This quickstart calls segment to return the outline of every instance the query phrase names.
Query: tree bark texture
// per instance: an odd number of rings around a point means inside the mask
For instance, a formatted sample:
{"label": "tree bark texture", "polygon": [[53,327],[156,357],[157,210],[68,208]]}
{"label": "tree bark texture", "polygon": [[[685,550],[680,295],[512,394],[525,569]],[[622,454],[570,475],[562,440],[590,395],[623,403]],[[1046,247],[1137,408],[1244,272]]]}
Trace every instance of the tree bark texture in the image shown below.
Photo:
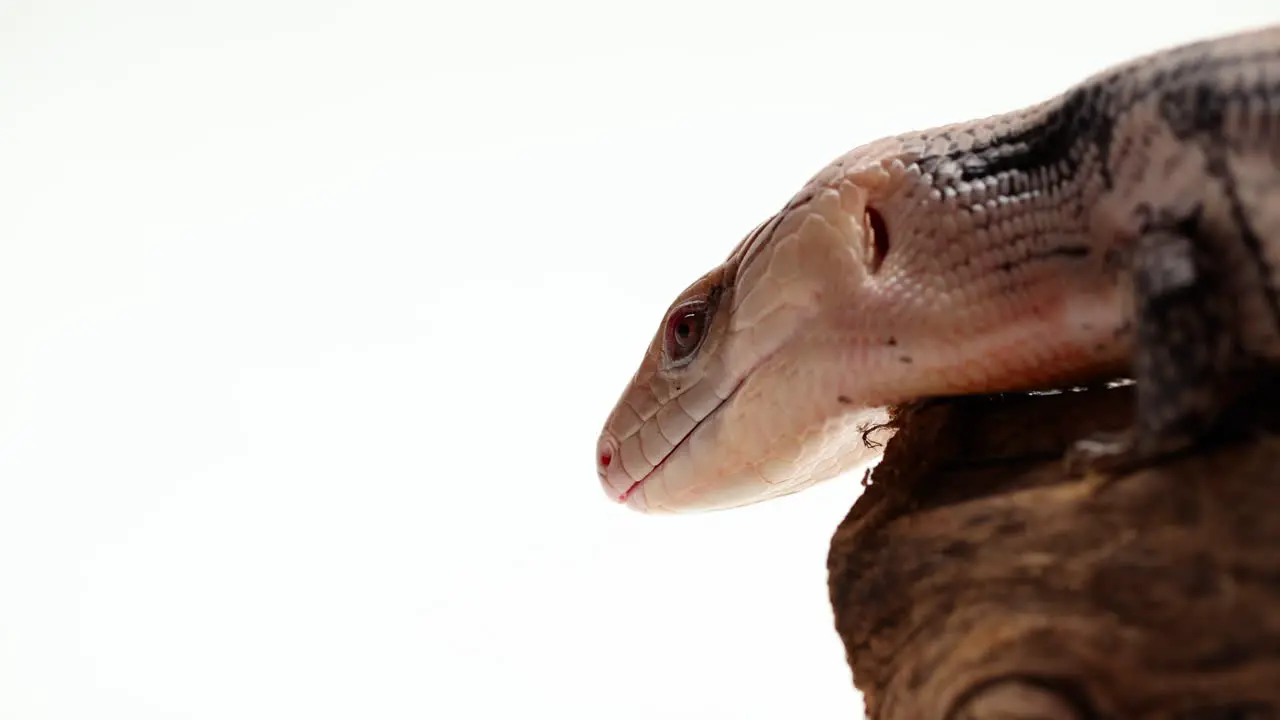
{"label": "tree bark texture", "polygon": [[1092,432],[1127,427],[1132,409],[1132,387],[1044,395],[978,397],[900,408],[894,419],[897,430],[869,484],[833,537],[828,563],[831,600],[855,684],[865,697],[867,717],[873,720],[1037,718],[1117,718],[1240,719],[1280,717],[1280,440],[1269,434],[1280,428],[1280,392],[1260,391],[1254,399],[1254,431],[1126,476],[1069,478],[1061,457],[1070,442]]}

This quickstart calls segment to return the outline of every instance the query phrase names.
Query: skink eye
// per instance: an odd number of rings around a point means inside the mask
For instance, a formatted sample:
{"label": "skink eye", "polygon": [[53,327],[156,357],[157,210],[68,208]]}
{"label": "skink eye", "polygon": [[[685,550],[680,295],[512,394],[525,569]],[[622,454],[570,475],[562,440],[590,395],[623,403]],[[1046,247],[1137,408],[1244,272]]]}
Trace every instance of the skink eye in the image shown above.
{"label": "skink eye", "polygon": [[704,301],[693,301],[681,305],[671,311],[667,319],[664,337],[664,352],[671,363],[678,364],[688,361],[701,344],[705,334],[708,317],[708,304]]}

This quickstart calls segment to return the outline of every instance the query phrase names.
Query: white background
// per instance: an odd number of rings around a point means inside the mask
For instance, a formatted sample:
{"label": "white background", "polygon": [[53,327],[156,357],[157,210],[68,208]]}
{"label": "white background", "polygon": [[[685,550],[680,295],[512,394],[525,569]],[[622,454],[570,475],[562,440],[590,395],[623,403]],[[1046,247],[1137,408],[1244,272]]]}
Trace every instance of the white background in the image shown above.
{"label": "white background", "polygon": [[1046,97],[1107,64],[1175,42],[1280,19],[1274,0],[1202,3],[854,2],[495,1],[491,2],[1,1],[0,6],[0,719],[559,718],[853,718],[862,712],[826,605],[827,539],[859,491],[856,474],[788,499],[732,512],[660,520],[609,505],[592,470],[596,434],[670,300],[836,154],[882,134],[1007,110]]}

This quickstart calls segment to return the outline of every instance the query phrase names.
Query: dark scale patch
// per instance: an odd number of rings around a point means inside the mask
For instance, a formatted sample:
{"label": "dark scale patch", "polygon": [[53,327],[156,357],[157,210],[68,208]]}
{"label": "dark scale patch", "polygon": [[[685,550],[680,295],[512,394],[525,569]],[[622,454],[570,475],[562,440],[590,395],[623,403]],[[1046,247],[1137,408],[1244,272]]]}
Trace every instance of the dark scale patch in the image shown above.
{"label": "dark scale patch", "polygon": [[[1155,72],[1142,64],[1123,67],[1090,83],[1071,88],[1040,123],[996,137],[967,153],[957,152],[940,159],[958,162],[962,180],[971,181],[1004,173],[1033,174],[1055,167],[1067,169],[1060,179],[1067,182],[1074,176],[1085,148],[1095,146],[1104,159],[1110,155],[1116,118],[1129,108],[1158,96],[1162,108],[1178,109],[1176,121],[1187,127],[1221,126],[1223,108],[1230,97],[1228,88],[1218,88],[1216,98],[1213,86],[1230,67],[1271,61],[1280,56],[1280,50],[1272,48],[1245,55],[1213,55],[1211,43],[1191,45],[1165,58],[1166,68]],[[1275,78],[1267,78],[1268,85],[1242,90],[1261,103],[1280,94],[1280,85]],[[1107,189],[1113,186],[1109,168],[1105,161],[1098,170]]]}
{"label": "dark scale patch", "polygon": [[1275,98],[1280,97],[1280,78],[1260,78],[1258,82],[1247,86],[1222,86],[1210,76],[1169,88],[1159,99],[1159,108],[1162,116],[1178,139],[1220,139],[1227,109],[1231,107],[1238,107],[1261,114],[1264,120],[1271,120],[1279,113],[1274,106]]}
{"label": "dark scale patch", "polygon": [[929,175],[936,175],[939,166],[945,161],[951,159],[946,156],[927,156],[920,159],[917,163],[921,173]]}
{"label": "dark scale patch", "polygon": [[1159,108],[1162,116],[1176,137],[1186,140],[1196,135],[1205,134],[1216,136],[1221,134],[1226,109],[1229,103],[1233,102],[1225,91],[1206,82],[1179,87],[1163,94],[1159,101]]}
{"label": "dark scale patch", "polygon": [[[1084,144],[1095,145],[1104,158],[1109,153],[1115,116],[1111,108],[1114,88],[1122,76],[1115,75],[1100,82],[1078,87],[1068,92],[1058,107],[1049,112],[1043,122],[1010,134],[994,137],[988,145],[974,148],[971,153],[959,154],[948,159],[961,162],[962,180],[971,181],[1004,173],[1030,174],[1056,167],[1069,170],[1062,179],[1069,179],[1079,165]],[[1103,166],[1104,181],[1109,188],[1112,178]]]}
{"label": "dark scale patch", "polygon": [[1031,253],[1024,258],[1014,261],[1007,261],[997,266],[1000,271],[1007,272],[1024,265],[1037,262],[1041,262],[1053,258],[1084,258],[1089,256],[1092,248],[1082,245],[1062,245]]}
{"label": "dark scale patch", "polygon": [[846,404],[844,405],[852,404],[852,399],[845,395],[837,395],[837,401],[841,404]]}
{"label": "dark scale patch", "polygon": [[1232,56],[1214,56],[1201,54],[1181,59],[1165,72],[1155,76],[1163,82],[1152,82],[1138,99],[1158,93],[1158,106],[1162,116],[1177,137],[1184,139],[1205,133],[1221,133],[1225,110],[1230,106],[1238,104],[1255,108],[1267,108],[1271,98],[1280,96],[1280,78],[1259,75],[1256,82],[1246,87],[1222,80],[1230,77],[1229,69],[1234,66],[1268,63],[1280,58],[1280,49],[1273,48],[1246,55]]}

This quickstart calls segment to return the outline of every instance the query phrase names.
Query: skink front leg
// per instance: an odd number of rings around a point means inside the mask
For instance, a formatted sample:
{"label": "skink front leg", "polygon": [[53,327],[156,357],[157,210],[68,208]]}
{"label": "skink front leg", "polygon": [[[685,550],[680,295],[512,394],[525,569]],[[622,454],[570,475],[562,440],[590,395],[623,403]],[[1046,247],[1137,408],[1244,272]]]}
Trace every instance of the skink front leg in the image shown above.
{"label": "skink front leg", "polygon": [[1198,445],[1223,430],[1226,410],[1238,396],[1240,385],[1236,371],[1242,358],[1236,302],[1221,247],[1199,234],[1194,222],[1182,222],[1177,228],[1152,230],[1139,238],[1134,254],[1135,332],[1134,378],[1136,382],[1136,412],[1132,427],[1124,433],[1093,436],[1077,442],[1065,457],[1069,474],[1079,475],[1089,471],[1118,475],[1151,465]]}

